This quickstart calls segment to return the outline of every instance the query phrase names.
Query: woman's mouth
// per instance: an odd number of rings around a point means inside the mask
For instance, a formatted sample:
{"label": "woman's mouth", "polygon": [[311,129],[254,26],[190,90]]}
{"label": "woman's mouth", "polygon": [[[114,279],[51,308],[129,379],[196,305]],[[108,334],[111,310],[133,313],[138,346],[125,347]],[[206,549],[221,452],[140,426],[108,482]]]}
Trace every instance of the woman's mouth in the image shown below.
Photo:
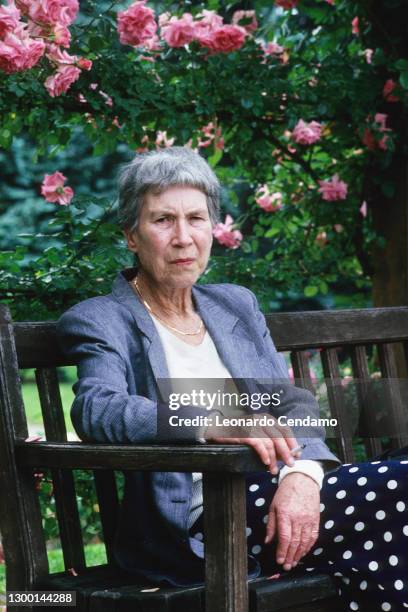
{"label": "woman's mouth", "polygon": [[173,260],[171,263],[179,265],[188,265],[194,262],[194,259],[188,258],[190,259],[181,259]]}

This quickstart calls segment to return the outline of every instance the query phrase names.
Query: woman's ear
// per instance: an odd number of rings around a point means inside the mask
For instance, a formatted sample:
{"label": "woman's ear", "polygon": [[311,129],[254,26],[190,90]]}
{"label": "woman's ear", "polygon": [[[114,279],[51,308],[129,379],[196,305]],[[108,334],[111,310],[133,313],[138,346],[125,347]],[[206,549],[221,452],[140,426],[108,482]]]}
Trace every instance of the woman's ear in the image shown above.
{"label": "woman's ear", "polygon": [[128,229],[124,229],[123,231],[128,247],[129,250],[135,253],[137,253],[138,247],[137,242],[136,232],[134,231],[132,232]]}

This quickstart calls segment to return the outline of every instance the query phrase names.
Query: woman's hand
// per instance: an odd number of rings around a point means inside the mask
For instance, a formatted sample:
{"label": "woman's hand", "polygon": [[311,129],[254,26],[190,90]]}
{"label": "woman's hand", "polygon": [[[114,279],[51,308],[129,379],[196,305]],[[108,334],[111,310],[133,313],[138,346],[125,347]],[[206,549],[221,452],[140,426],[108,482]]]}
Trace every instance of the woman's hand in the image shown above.
{"label": "woman's hand", "polygon": [[276,554],[276,563],[283,564],[284,570],[289,570],[296,565],[301,558],[308,553],[317,540],[319,528],[320,514],[320,492],[318,484],[310,477],[301,473],[295,472],[285,476],[273,498],[269,511],[265,543],[271,542],[274,536],[278,535],[278,542]]}
{"label": "woman's hand", "polygon": [[[222,428],[217,426],[207,428],[205,435],[206,441],[227,444],[244,444],[252,447],[257,453],[264,464],[268,466],[271,473],[275,475],[279,472],[277,464],[278,459],[283,460],[287,466],[294,466],[294,457],[298,458],[301,454],[300,451],[293,456],[291,452],[294,448],[298,447],[298,443],[292,433],[290,427],[285,427],[277,425],[261,427],[255,424],[252,426],[247,426],[239,428],[228,428],[229,435],[223,435]],[[256,413],[254,423],[260,418],[264,416],[274,418],[268,413]],[[253,415],[245,414],[246,419]],[[238,436],[232,435],[238,431]]]}

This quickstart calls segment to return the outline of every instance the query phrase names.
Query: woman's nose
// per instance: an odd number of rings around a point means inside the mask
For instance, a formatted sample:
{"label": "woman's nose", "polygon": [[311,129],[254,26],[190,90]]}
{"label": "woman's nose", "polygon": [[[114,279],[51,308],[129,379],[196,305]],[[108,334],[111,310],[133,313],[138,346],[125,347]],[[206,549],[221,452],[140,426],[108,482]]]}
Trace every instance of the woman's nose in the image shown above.
{"label": "woman's nose", "polygon": [[192,240],[190,228],[187,222],[182,219],[174,224],[174,233],[172,238],[173,244],[177,244],[181,245],[190,244]]}

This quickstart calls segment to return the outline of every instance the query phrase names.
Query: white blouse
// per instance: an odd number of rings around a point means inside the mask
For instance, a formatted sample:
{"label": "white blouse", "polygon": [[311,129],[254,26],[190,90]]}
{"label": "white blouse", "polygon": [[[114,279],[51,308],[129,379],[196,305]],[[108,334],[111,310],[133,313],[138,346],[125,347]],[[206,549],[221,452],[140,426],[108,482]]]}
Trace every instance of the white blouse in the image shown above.
{"label": "white blouse", "polygon": [[[162,343],[170,379],[201,378],[214,379],[217,387],[213,389],[214,393],[219,389],[219,383],[216,379],[226,379],[230,379],[232,385],[232,377],[220,358],[214,343],[207,330],[202,341],[199,345],[192,345],[182,340],[174,334],[153,315],[152,318]],[[279,483],[289,473],[295,471],[304,473],[312,478],[321,486],[324,474],[320,463],[312,460],[297,460],[294,467],[285,466],[280,470]],[[203,512],[202,478],[202,473],[193,473],[192,501],[188,524],[189,529]],[[172,384],[172,391],[176,393],[177,379]],[[181,393],[186,389],[180,389]]]}

